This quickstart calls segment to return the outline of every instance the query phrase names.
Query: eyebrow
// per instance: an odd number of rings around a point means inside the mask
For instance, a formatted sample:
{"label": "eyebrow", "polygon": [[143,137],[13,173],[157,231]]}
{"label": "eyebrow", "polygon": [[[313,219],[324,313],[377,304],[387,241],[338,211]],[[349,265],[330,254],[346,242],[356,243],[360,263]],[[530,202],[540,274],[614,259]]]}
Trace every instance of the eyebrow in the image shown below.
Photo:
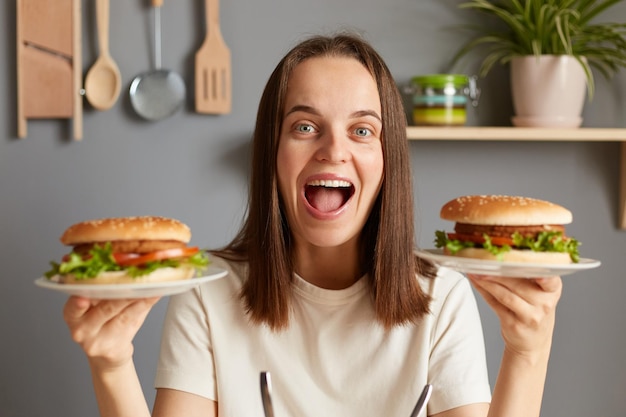
{"label": "eyebrow", "polygon": [[[288,111],[287,111],[285,115],[289,115],[289,114],[300,111],[308,113],[319,116],[321,116],[318,110],[313,107],[305,105],[295,105]],[[373,110],[361,110],[354,112],[349,116],[353,118],[369,116],[373,117],[382,123],[382,120],[378,113]]]}

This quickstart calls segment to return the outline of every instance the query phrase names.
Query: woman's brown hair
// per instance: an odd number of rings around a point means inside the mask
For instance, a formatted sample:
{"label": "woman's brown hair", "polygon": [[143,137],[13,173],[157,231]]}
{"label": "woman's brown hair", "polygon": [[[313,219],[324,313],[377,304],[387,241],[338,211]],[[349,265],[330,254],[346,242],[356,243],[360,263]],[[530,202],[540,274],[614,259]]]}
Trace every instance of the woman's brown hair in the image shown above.
{"label": "woman's brown hair", "polygon": [[384,164],[383,185],[361,235],[361,257],[364,261],[376,317],[385,328],[416,322],[429,311],[429,298],[421,289],[415,275],[434,276],[434,268],[414,255],[413,199],[411,191],[411,174],[406,133],[406,119],[400,94],[391,74],[381,57],[366,41],[352,34],[340,34],[333,36],[315,36],[298,44],[281,60],[269,78],[260,101],[253,139],[252,167],[247,215],[241,230],[231,243],[224,248],[212,253],[230,260],[248,262],[249,275],[242,289],[241,296],[253,322],[260,324],[264,323],[277,330],[288,326],[292,289],[293,271],[291,232],[281,207],[276,170],[276,158],[288,81],[295,67],[306,59],[325,56],[351,57],[363,64],[376,80],[381,103],[383,128],[382,139]]}

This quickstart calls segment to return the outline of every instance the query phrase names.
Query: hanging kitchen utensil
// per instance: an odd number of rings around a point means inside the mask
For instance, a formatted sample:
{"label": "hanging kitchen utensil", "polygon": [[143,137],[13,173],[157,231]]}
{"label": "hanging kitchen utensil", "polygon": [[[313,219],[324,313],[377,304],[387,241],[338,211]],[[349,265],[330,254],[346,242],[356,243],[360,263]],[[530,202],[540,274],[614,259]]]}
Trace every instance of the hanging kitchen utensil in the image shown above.
{"label": "hanging kitchen utensil", "polygon": [[76,140],[82,139],[83,127],[82,71],[81,58],[81,0],[16,0],[16,53],[17,131],[18,137],[23,138],[27,135],[27,119],[72,118],[73,136]]}
{"label": "hanging kitchen utensil", "polygon": [[131,104],[138,115],[148,120],[160,120],[174,114],[182,105],[185,99],[186,91],[184,82],[180,75],[175,72],[161,68],[161,7],[164,0],[152,0],[154,16],[154,53],[155,69],[139,75],[132,81],[129,92]]}
{"label": "hanging kitchen utensil", "polygon": [[230,51],[224,41],[221,33],[219,21],[219,0],[205,0],[206,27],[207,25],[206,37],[202,45],[195,55],[195,103],[196,111],[200,113],[217,114],[223,114],[230,113],[232,105],[231,92],[231,58]]}
{"label": "hanging kitchen utensil", "polygon": [[121,75],[118,66],[112,58],[109,52],[109,0],[96,0],[96,12],[98,36],[99,48],[99,56],[88,72],[85,79],[85,93],[88,100],[92,106],[98,110],[107,110],[113,107],[119,96],[121,88]]}

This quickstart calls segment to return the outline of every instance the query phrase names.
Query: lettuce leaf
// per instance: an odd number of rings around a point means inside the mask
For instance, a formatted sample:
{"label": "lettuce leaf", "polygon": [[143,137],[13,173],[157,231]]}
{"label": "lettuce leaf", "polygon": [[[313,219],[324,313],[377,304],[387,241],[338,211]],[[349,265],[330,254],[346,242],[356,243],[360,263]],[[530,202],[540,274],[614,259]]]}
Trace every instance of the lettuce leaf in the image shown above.
{"label": "lettuce leaf", "polygon": [[96,245],[89,251],[89,256],[84,257],[78,254],[73,252],[69,254],[67,260],[60,263],[50,261],[51,269],[44,274],[49,279],[56,275],[66,275],[71,274],[77,279],[86,279],[93,278],[104,272],[119,271],[124,270],[130,277],[139,277],[150,273],[160,268],[171,267],[189,266],[201,271],[209,265],[209,259],[205,251],[200,251],[190,257],[182,259],[171,259],[149,262],[143,265],[123,267],[117,264],[114,259],[111,244],[107,242],[103,247]]}
{"label": "lettuce leaf", "polygon": [[476,246],[473,242],[462,241],[455,239],[449,239],[447,233],[443,231],[436,231],[435,234],[436,234],[435,245],[437,248],[441,248],[445,247],[451,254],[455,254],[461,250],[467,248],[471,248]]}
{"label": "lettuce leaf", "polygon": [[[512,235],[515,249],[526,249],[538,252],[551,252],[568,253],[573,263],[579,262],[580,257],[578,249],[580,242],[573,238],[565,237],[561,231],[545,231],[540,233],[535,237],[526,237],[517,232]],[[498,246],[492,244],[491,239],[485,233],[483,236],[485,242],[481,244],[449,238],[446,232],[442,231],[435,231],[436,237],[434,243],[437,248],[446,248],[451,254],[455,254],[462,249],[475,247],[485,249],[499,258],[505,253],[513,249],[508,245]]]}
{"label": "lettuce leaf", "polygon": [[526,237],[517,232],[513,234],[512,238],[515,245],[520,248],[527,248],[534,251],[549,252],[554,252],[569,253],[573,262],[577,263],[580,259],[578,247],[580,246],[580,242],[576,239],[563,236],[563,233],[559,231],[542,231],[534,238]]}
{"label": "lettuce leaf", "polygon": [[482,234],[485,241],[482,246],[485,249],[495,256],[496,256],[498,260],[502,260],[503,254],[510,251],[511,247],[507,245],[498,246],[493,244],[490,238],[487,234]]}

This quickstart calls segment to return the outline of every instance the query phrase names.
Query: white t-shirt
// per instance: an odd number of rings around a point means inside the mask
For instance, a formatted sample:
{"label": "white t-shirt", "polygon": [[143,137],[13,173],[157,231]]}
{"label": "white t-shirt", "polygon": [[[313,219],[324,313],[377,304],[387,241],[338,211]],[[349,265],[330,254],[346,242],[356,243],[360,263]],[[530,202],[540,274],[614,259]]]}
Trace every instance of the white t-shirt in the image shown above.
{"label": "white t-shirt", "polygon": [[425,383],[433,384],[433,392],[428,405],[429,415],[467,404],[491,401],[482,329],[475,299],[468,281],[459,273],[442,268],[434,280],[419,278],[424,290],[432,296],[431,313],[418,324],[399,326],[387,332],[376,322],[365,278],[342,290],[328,290],[317,287],[296,276],[294,282],[293,308],[288,329],[276,332],[249,322],[238,295],[247,271],[241,265],[214,258],[213,265],[229,270],[227,277],[203,284],[198,289],[171,297],[164,326],[155,386],[185,391],[217,401],[220,415],[230,417],[263,416],[259,382],[261,371],[271,371],[274,407],[277,416],[294,417],[409,416]]}

